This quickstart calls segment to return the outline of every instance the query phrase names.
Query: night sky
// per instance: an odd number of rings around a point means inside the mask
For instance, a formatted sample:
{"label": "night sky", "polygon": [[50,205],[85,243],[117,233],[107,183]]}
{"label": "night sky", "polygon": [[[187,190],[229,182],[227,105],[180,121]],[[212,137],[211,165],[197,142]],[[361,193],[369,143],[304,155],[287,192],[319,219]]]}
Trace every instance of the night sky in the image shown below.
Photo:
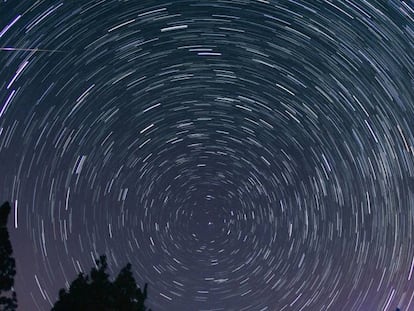
{"label": "night sky", "polygon": [[89,272],[97,256],[106,253],[111,274],[115,276],[126,263],[131,261],[138,284],[149,283],[149,305],[154,311],[173,310],[257,311],[262,310],[368,310],[414,310],[414,3],[410,1],[315,0],[309,1],[224,0],[148,1],[144,0],[56,1],[2,0],[0,4],[0,202],[10,200],[13,209],[9,224],[17,267],[16,286],[21,310],[48,310],[57,298],[58,290],[71,282],[79,272]]}

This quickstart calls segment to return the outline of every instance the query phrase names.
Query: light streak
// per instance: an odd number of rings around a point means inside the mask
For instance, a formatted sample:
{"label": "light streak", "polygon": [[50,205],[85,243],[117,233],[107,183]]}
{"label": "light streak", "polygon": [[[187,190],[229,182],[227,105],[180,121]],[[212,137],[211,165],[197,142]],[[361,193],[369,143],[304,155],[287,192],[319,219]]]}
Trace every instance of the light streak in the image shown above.
{"label": "light streak", "polygon": [[60,50],[43,49],[33,48],[24,48],[6,47],[0,47],[0,51],[22,51],[39,52],[43,52],[58,53],[62,53],[66,51]]}

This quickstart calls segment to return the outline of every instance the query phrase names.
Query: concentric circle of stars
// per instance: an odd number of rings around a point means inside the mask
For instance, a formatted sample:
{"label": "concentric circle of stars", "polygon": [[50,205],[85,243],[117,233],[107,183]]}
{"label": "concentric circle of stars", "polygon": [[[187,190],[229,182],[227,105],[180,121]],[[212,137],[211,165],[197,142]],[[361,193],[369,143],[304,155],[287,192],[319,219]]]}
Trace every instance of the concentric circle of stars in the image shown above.
{"label": "concentric circle of stars", "polygon": [[14,247],[18,265],[17,291],[31,294],[21,300],[22,309],[34,306],[45,311],[54,302],[59,288],[70,282],[79,271],[87,272],[98,254],[106,253],[113,273],[128,261],[132,263],[139,284],[150,283],[149,305],[155,310],[389,310],[397,307],[412,309],[414,254],[412,245],[413,203],[414,6],[408,1],[223,1],[105,1],[11,1],[0,3],[0,182],[2,198],[11,200],[14,206]]}

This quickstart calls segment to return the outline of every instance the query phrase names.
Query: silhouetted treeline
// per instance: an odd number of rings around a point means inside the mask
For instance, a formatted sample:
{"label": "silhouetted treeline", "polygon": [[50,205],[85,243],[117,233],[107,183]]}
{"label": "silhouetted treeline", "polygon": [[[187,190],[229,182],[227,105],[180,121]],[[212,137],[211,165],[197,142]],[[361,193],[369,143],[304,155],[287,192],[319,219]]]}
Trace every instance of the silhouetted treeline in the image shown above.
{"label": "silhouetted treeline", "polygon": [[14,289],[14,279],[16,272],[15,264],[15,260],[12,255],[13,253],[7,226],[8,217],[11,211],[11,207],[9,203],[5,202],[0,208],[0,310],[8,311],[12,311],[16,310],[17,306],[17,297],[16,293]]}
{"label": "silhouetted treeline", "polygon": [[137,285],[131,270],[131,264],[127,264],[120,272],[113,282],[109,281],[109,276],[106,272],[107,266],[106,257],[102,256],[96,262],[97,267],[92,269],[89,275],[79,274],[77,278],[72,282],[68,291],[62,288],[59,292],[59,298],[52,309],[52,311],[68,311],[77,310],[81,311],[85,310],[120,311],[146,311],[145,300],[147,297],[147,283],[142,291]]}
{"label": "silhouetted treeline", "polygon": [[[96,267],[92,268],[90,274],[85,276],[82,272],[70,285],[69,290],[61,289],[59,292],[59,298],[51,310],[56,311],[144,311],[148,311],[144,304],[147,297],[147,283],[142,290],[138,287],[131,271],[132,266],[128,263],[120,272],[114,281],[110,281],[109,276],[106,271],[107,267],[106,257],[102,256],[96,262]],[[5,202],[0,208],[0,311],[13,311],[17,310],[17,297],[14,287],[14,278],[16,274],[16,266],[11,243],[7,226],[8,217],[12,208],[9,203]]]}

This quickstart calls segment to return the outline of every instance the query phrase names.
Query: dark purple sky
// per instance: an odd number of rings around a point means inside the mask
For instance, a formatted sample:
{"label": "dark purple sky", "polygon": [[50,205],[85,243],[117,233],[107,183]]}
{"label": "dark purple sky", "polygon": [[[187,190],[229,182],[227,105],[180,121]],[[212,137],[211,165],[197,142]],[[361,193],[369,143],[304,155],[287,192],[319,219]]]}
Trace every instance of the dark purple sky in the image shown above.
{"label": "dark purple sky", "polygon": [[154,311],[173,310],[260,311],[339,310],[413,310],[414,134],[414,4],[410,1],[255,1],[251,0],[175,1],[61,1],[3,0],[0,4],[0,201],[10,200],[14,209],[9,223],[17,265],[17,286],[20,310],[50,310],[60,288],[68,284],[80,271],[89,272],[95,257],[106,253],[112,275],[131,261],[139,285],[149,282],[149,304]]}

